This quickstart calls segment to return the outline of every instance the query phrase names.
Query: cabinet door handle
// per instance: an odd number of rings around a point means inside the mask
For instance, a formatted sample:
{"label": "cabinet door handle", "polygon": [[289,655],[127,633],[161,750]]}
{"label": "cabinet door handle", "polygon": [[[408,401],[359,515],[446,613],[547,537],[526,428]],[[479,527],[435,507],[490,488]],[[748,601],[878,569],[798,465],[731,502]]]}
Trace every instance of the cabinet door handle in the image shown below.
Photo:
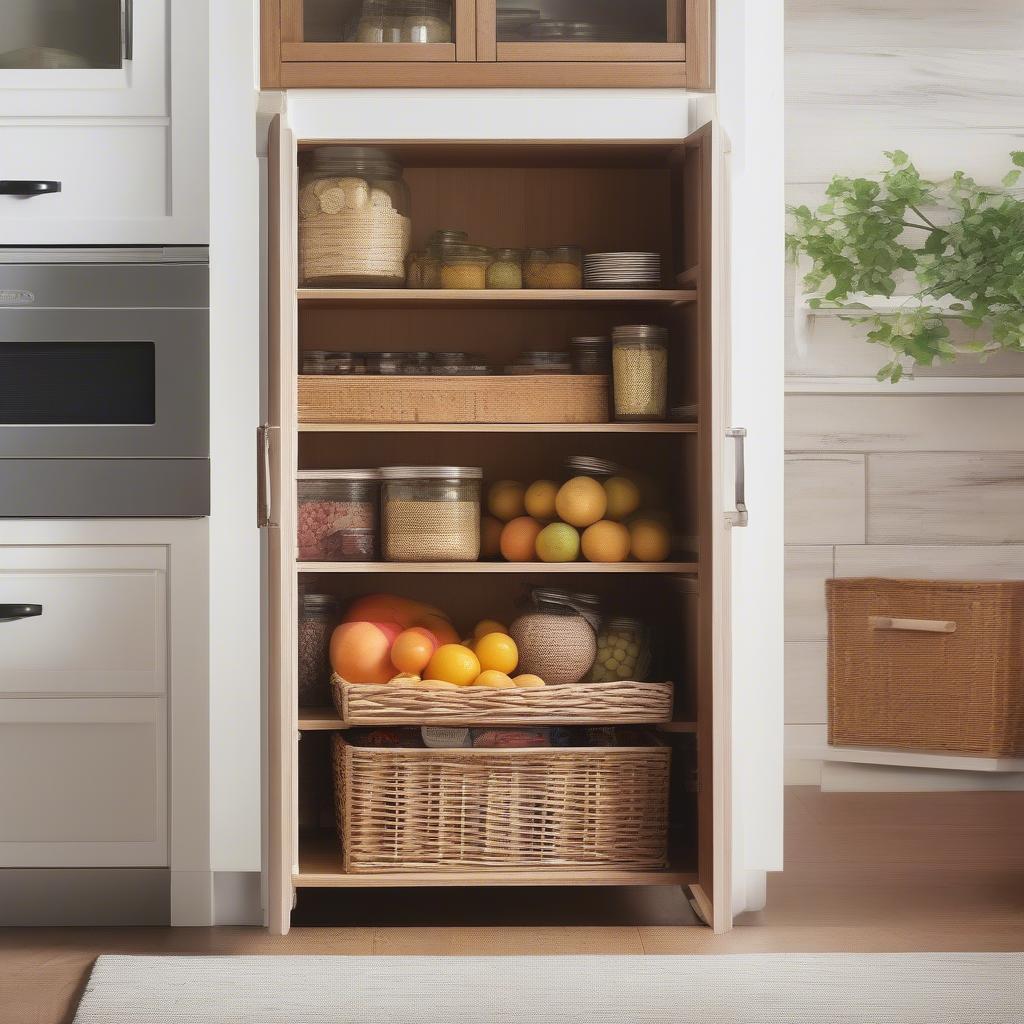
{"label": "cabinet door handle", "polygon": [[889,630],[939,633],[952,633],[956,631],[956,622],[948,620],[933,620],[906,618],[897,618],[886,616],[869,616],[868,621],[871,628],[875,630]]}
{"label": "cabinet door handle", "polygon": [[123,0],[123,57],[125,62],[133,60],[134,34],[134,0]]}
{"label": "cabinet door handle", "polygon": [[749,515],[745,499],[745,483],[744,442],[748,431],[744,428],[730,428],[725,431],[726,437],[735,439],[737,443],[734,466],[735,480],[735,511],[727,513],[727,518],[731,526],[740,527],[746,527],[749,522]]}
{"label": "cabinet door handle", "polygon": [[257,431],[258,457],[257,501],[257,528],[263,528],[271,525],[271,502],[270,429],[268,424],[262,424]]}
{"label": "cabinet door handle", "polygon": [[0,195],[7,195],[27,198],[39,195],[57,193],[62,191],[62,182],[53,180],[0,180]]}
{"label": "cabinet door handle", "polygon": [[41,604],[0,603],[0,621],[8,621],[41,616],[43,608]]}

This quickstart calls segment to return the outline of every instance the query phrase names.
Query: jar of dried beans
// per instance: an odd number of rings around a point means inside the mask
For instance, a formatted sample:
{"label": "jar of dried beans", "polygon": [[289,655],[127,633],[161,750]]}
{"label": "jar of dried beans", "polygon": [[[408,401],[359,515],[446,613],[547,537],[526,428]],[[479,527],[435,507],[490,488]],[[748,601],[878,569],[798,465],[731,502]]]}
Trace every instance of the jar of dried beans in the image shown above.
{"label": "jar of dried beans", "polygon": [[667,335],[665,328],[655,325],[623,325],[613,329],[613,382],[615,419],[621,421],[664,420],[666,415],[668,362]]}
{"label": "jar of dried beans", "polygon": [[384,559],[388,561],[477,561],[480,551],[480,494],[482,471],[479,467],[435,466],[398,466],[382,468],[382,545]]}
{"label": "jar of dried beans", "polygon": [[316,470],[298,473],[297,540],[299,561],[370,561],[377,556],[377,527],[380,473],[376,470]]}
{"label": "jar of dried beans", "polygon": [[491,258],[489,249],[483,246],[463,244],[451,244],[444,248],[441,255],[440,282],[441,289],[460,289],[477,290],[486,288],[488,266]]}
{"label": "jar of dried beans", "polygon": [[582,250],[577,246],[560,246],[549,249],[531,249],[527,251],[523,266],[523,279],[525,287],[540,289],[578,289],[582,287]]}
{"label": "jar of dried beans", "polygon": [[331,595],[300,592],[297,628],[298,703],[303,706],[331,705],[330,680],[332,672],[329,657],[330,638],[340,616],[338,601]]}

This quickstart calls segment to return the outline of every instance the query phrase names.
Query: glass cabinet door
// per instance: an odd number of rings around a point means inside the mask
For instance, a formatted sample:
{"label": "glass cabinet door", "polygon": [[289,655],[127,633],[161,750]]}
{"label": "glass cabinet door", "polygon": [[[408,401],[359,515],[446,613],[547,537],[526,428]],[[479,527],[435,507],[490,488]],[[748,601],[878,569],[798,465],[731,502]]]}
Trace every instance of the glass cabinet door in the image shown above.
{"label": "glass cabinet door", "polygon": [[0,5],[0,69],[54,71],[94,69],[120,69],[130,54],[126,52],[125,16],[131,17],[131,0],[4,0]]}

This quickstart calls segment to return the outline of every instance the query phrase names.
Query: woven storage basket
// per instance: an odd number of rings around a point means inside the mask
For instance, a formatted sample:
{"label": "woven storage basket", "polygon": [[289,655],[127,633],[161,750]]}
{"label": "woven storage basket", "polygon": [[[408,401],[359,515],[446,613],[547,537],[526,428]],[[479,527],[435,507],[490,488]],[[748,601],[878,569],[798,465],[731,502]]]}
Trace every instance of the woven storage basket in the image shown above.
{"label": "woven storage basket", "polygon": [[829,744],[867,746],[997,756],[1024,756],[1024,582],[955,582],[876,579],[836,579],[826,584],[829,622]]}
{"label": "woven storage basket", "polygon": [[331,681],[335,707],[342,721],[350,725],[584,725],[649,724],[672,721],[673,683],[614,682],[550,686],[533,689],[496,689],[488,687],[462,687],[455,690],[428,690],[405,686],[349,683],[335,675]]}
{"label": "woven storage basket", "polygon": [[298,406],[300,423],[350,423],[599,423],[608,421],[608,377],[601,375],[463,376],[327,376],[305,375],[298,377]]}
{"label": "woven storage basket", "polygon": [[546,867],[559,868],[611,867],[628,870],[655,870],[667,867],[667,834],[670,751],[669,747],[474,749],[424,749],[355,747],[337,733],[332,735],[336,817],[346,873],[395,871]]}

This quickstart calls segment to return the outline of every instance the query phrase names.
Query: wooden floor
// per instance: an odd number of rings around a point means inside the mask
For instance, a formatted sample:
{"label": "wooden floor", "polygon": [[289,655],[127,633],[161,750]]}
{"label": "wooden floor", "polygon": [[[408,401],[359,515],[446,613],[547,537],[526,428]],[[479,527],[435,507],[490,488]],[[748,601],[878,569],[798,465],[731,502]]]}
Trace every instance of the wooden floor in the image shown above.
{"label": "wooden floor", "polygon": [[268,936],[259,929],[0,929],[0,1023],[51,1024],[69,1021],[91,962],[101,952],[223,954],[439,954],[684,953],[959,950],[994,951],[1024,950],[1024,793],[822,794],[813,789],[791,788],[786,793],[786,872],[770,879],[767,910],[742,916],[731,934],[716,937],[693,921],[680,894],[675,890],[525,891],[477,893],[467,907],[449,891],[414,894],[337,893],[335,904],[300,905],[299,914],[309,924],[280,939]]}

